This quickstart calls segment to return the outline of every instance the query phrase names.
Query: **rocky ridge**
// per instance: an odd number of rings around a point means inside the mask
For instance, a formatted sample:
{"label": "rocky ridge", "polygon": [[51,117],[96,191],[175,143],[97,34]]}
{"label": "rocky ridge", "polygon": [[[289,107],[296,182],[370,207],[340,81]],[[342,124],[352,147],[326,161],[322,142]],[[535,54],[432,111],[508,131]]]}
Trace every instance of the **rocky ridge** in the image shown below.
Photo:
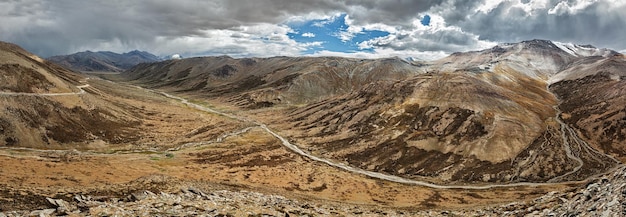
{"label": "rocky ridge", "polygon": [[97,52],[87,51],[66,55],[53,56],[46,59],[72,70],[80,72],[84,71],[99,72],[122,72],[140,63],[155,62],[159,61],[162,59],[148,52],[135,50],[133,51],[121,54],[107,51],[99,51]]}
{"label": "rocky ridge", "polygon": [[225,56],[217,57],[200,57],[177,60],[170,60],[157,63],[140,64],[121,74],[132,82],[151,88],[161,88],[173,91],[191,94],[204,98],[217,98],[224,102],[246,109],[255,109],[287,104],[304,104],[314,102],[329,97],[348,93],[361,88],[365,85],[373,82],[399,80],[412,76],[416,73],[417,67],[397,58],[392,58],[373,60],[341,58],[337,57],[292,57],[248,58],[236,59]]}
{"label": "rocky ridge", "polygon": [[[601,73],[603,68],[614,68],[610,76],[613,93],[618,93],[623,86],[618,73],[623,56],[611,50],[585,46],[571,45],[543,40],[531,40],[517,43],[506,43],[484,50],[453,54],[440,60],[429,62],[408,62],[398,59],[362,60],[331,57],[315,58],[299,57],[252,58],[208,57],[168,61],[152,64],[142,64],[122,74],[128,79],[143,86],[184,93],[194,97],[212,99],[249,111],[281,105],[292,105],[276,114],[268,113],[266,122],[315,155],[372,171],[448,184],[465,183],[556,182],[578,180],[606,171],[619,163],[614,158],[622,157],[624,125],[620,125],[622,114],[618,94],[603,95],[611,98],[614,105],[609,110],[577,111],[582,114],[595,114],[601,112],[608,118],[594,118],[594,129],[588,129],[587,120],[568,119],[580,97],[568,97],[561,87],[562,82]],[[582,93],[602,93],[594,82],[574,88],[586,89]],[[601,100],[584,108],[596,109],[604,98],[596,97]],[[612,133],[608,139],[598,136],[604,131]],[[581,69],[598,68],[582,74]],[[594,151],[602,145],[604,152]]]}
{"label": "rocky ridge", "polygon": [[[283,129],[300,144],[310,151],[328,158],[346,162],[361,168],[412,178],[432,178],[439,182],[536,182],[578,180],[607,170],[620,163],[612,158],[622,156],[624,124],[620,125],[622,119],[623,97],[618,94],[624,86],[619,73],[624,61],[622,55],[593,56],[573,55],[560,49],[550,41],[535,40],[512,44],[507,44],[482,51],[454,54],[427,66],[429,73],[416,75],[396,82],[376,82],[348,94],[326,99],[291,111],[283,120],[276,121],[276,128]],[[608,82],[588,82],[575,86],[563,86],[582,76],[577,73],[580,68],[595,68],[586,74],[596,74],[611,69]],[[565,81],[549,85],[546,79],[557,74]],[[588,122],[594,122],[595,129],[583,130]],[[590,147],[598,147],[603,144],[606,155]],[[577,111],[576,119],[570,118],[570,111]],[[486,63],[493,64],[489,67],[476,67]],[[612,134],[607,137],[598,135],[605,132]],[[590,114],[602,115],[598,119]],[[583,108],[578,105],[590,103]],[[570,91],[578,88],[585,91]]]}

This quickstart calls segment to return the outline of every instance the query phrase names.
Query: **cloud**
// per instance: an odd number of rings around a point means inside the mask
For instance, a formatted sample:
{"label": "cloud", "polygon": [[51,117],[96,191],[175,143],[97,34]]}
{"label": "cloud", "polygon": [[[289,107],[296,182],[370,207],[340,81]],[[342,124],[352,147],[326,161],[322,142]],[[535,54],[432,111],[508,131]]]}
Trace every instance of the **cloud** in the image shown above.
{"label": "cloud", "polygon": [[370,48],[375,48],[379,49],[384,48],[399,51],[405,51],[409,52],[416,51],[420,51],[435,52],[440,51],[448,53],[483,49],[494,46],[498,43],[479,40],[479,36],[471,33],[465,32],[458,27],[448,25],[441,16],[434,15],[429,17],[429,25],[423,25],[423,18],[415,18],[412,22],[414,27],[396,31],[385,37],[376,38],[360,43],[359,47],[363,49]]}
{"label": "cloud", "polygon": [[[285,0],[257,0],[253,1],[235,0],[198,1],[194,0],[80,1],[73,0],[21,0],[17,1],[0,1],[0,40],[16,43],[41,56],[64,54],[86,50],[106,50],[121,52],[137,49],[144,50],[160,55],[182,54],[187,57],[201,55],[218,55],[249,56],[301,55],[310,54],[313,47],[318,55],[331,42],[320,40],[320,32],[302,31],[301,37],[316,36],[302,42],[291,39],[288,35],[297,33],[288,26],[317,19],[316,26],[325,27],[343,14],[346,28],[332,34],[342,42],[361,50],[343,51],[349,55],[376,56],[374,55],[444,53],[479,49],[500,42],[513,42],[537,38],[592,45],[620,50],[626,49],[626,43],[623,39],[626,22],[626,1],[596,0],[487,0],[477,1],[443,0],[417,0],[413,1],[397,0],[382,1],[372,0],[348,0],[344,1],[324,0],[297,1]],[[366,38],[372,30],[386,33],[384,37]],[[426,15],[431,19],[426,22]]]}
{"label": "cloud", "polygon": [[235,57],[257,56],[258,57],[281,56],[298,56],[303,51],[312,46],[318,46],[320,43],[302,44],[298,43],[288,37],[286,33],[293,32],[290,28],[283,25],[259,24],[258,25],[244,26],[229,29],[219,30],[212,29],[204,31],[193,36],[179,37],[157,37],[154,43],[162,45],[155,48],[156,53],[180,53],[186,56],[209,55],[229,55]]}
{"label": "cloud", "polygon": [[590,44],[600,47],[606,47],[619,50],[626,48],[626,45],[622,39],[625,33],[622,26],[626,26],[626,2],[622,1],[616,2],[607,0],[587,1],[583,0],[563,1],[541,1],[533,0],[526,3],[511,1],[504,1],[497,4],[493,8],[469,15],[463,19],[449,24],[460,27],[463,31],[480,35],[479,39],[484,40],[504,42],[514,42],[536,38],[584,44]]}
{"label": "cloud", "polygon": [[311,38],[315,37],[315,34],[310,32],[305,32],[307,33],[303,33],[302,36],[305,37]]}
{"label": "cloud", "polygon": [[[183,0],[179,1],[152,0],[122,1],[26,0],[22,1],[0,2],[0,18],[2,19],[0,39],[16,43],[40,55],[45,56],[75,52],[85,49],[103,48],[114,51],[125,51],[129,49],[156,50],[165,50],[154,48],[163,45],[159,38],[166,38],[182,40],[186,38],[200,38],[209,31],[219,31],[262,24],[278,25],[296,15],[305,16],[311,14],[324,14],[345,9],[343,5],[329,0],[314,0],[306,2],[259,0],[253,2],[232,0],[208,1]],[[312,3],[316,8],[310,7]]]}
{"label": "cloud", "polygon": [[553,14],[562,15],[567,13],[568,14],[575,14],[584,9],[590,6],[594,3],[598,1],[596,0],[580,0],[575,2],[571,5],[568,1],[559,2],[555,7],[548,10],[548,14]]}
{"label": "cloud", "polygon": [[410,57],[425,60],[430,60],[439,59],[444,57],[448,55],[448,53],[441,51],[415,51],[417,50],[409,51],[400,51],[387,48],[378,48],[373,50],[375,52],[349,52],[351,53],[331,51],[324,50],[316,52],[306,56],[334,56],[352,58],[369,59],[378,58],[382,58],[399,57],[404,59]]}

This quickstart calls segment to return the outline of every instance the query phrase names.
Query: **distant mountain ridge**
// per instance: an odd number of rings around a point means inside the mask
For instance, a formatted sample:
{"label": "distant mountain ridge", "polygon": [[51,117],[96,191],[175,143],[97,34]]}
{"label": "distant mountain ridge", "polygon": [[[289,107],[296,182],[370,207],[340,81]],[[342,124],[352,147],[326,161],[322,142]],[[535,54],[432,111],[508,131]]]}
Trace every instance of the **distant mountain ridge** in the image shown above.
{"label": "distant mountain ridge", "polygon": [[[135,140],[136,129],[131,128],[139,122],[124,114],[127,110],[113,105],[102,97],[88,94],[89,91],[94,91],[86,82],[86,78],[80,74],[73,72],[42,59],[14,44],[0,42],[0,76],[2,80],[0,87],[0,119],[0,147],[9,146],[38,148],[45,147],[62,147],[68,144],[98,140],[113,144],[117,144]],[[52,94],[66,94],[57,98]]]}
{"label": "distant mountain ridge", "polygon": [[47,58],[50,61],[76,71],[98,71],[121,72],[141,63],[147,63],[160,61],[162,59],[153,54],[143,51],[134,50],[129,52],[120,54],[108,51],[100,51],[96,52],[88,51],[80,52],[68,55],[55,56]]}

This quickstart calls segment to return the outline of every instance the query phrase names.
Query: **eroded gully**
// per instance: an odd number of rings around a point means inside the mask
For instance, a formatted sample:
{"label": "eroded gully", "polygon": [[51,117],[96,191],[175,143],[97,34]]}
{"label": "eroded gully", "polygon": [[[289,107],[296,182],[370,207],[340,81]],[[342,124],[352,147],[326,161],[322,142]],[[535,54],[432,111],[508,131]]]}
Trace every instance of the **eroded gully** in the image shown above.
{"label": "eroded gully", "polygon": [[[574,129],[573,129],[561,119],[562,113],[558,106],[562,103],[560,99],[555,95],[557,99],[557,104],[552,107],[555,109],[556,113],[555,119],[560,126],[561,138],[563,142],[562,145],[567,157],[577,162],[578,165],[568,172],[560,176],[551,179],[548,181],[557,181],[562,179],[579,171],[584,165],[584,161],[578,156],[582,155],[583,149],[589,154],[592,158],[600,163],[604,164],[604,162],[593,155],[596,155],[606,157],[610,159],[615,163],[619,165],[620,161],[609,155],[600,152],[591,147],[583,140],[579,137]],[[578,147],[578,155],[574,155],[572,152],[572,143],[576,143]],[[546,91],[551,92],[548,86]]]}

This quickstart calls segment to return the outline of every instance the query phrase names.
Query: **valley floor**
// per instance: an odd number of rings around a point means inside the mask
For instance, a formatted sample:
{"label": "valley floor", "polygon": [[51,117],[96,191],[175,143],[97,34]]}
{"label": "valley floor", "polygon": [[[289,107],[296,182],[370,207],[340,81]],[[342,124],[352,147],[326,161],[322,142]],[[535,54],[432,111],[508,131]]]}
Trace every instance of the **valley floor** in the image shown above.
{"label": "valley floor", "polygon": [[[94,215],[189,215],[193,212],[206,215],[229,214],[236,216],[258,214],[285,215],[283,213],[319,215],[439,215],[452,212],[461,214],[470,210],[532,200],[552,191],[571,191],[587,182],[533,186],[502,187],[487,189],[438,189],[377,179],[348,171],[304,157],[282,145],[280,140],[257,125],[213,113],[196,110],[178,101],[150,91],[121,83],[116,83],[93,76],[84,90],[89,94],[107,95],[112,102],[119,101],[137,107],[147,136],[129,144],[107,145],[95,141],[89,144],[77,144],[62,150],[50,150],[19,148],[0,148],[0,215],[31,214],[31,210],[52,214],[67,214],[78,213]],[[254,115],[228,106],[193,98],[194,103],[250,118]],[[190,212],[166,213],[168,209],[159,207],[181,208]],[[264,111],[258,114],[280,115],[280,108],[276,111]],[[116,74],[102,75],[114,81]],[[145,207],[155,207],[152,213],[146,211]]]}

